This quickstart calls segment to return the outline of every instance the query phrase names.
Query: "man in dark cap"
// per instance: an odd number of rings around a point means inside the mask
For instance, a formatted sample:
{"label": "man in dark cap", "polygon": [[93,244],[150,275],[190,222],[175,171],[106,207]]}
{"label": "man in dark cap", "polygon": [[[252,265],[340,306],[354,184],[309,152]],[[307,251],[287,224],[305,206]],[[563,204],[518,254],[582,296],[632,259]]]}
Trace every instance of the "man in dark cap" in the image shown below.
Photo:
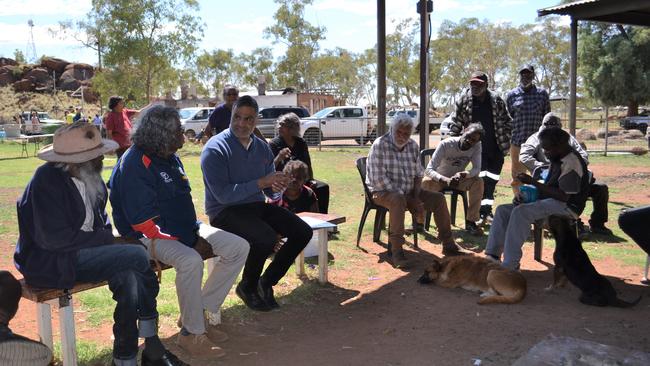
{"label": "man in dark cap", "polygon": [[473,123],[480,123],[484,130],[481,140],[482,145],[481,164],[481,171],[478,176],[483,178],[484,186],[483,198],[481,202],[480,216],[483,223],[489,222],[492,217],[492,206],[494,202],[494,193],[504,161],[504,157],[509,152],[511,136],[511,118],[506,108],[505,101],[495,92],[488,89],[488,77],[484,72],[476,71],[470,77],[470,88],[465,91],[457,103],[453,123],[450,127],[450,135],[459,137],[464,128]]}
{"label": "man in dark cap", "polygon": [[511,160],[511,170],[512,180],[511,184],[516,194],[521,183],[516,177],[518,174],[526,172],[526,166],[519,161],[519,155],[521,146],[530,136],[538,131],[546,114],[550,112],[550,104],[548,92],[534,84],[535,73],[533,65],[524,65],[519,70],[520,85],[513,89],[507,94],[506,101],[508,111],[512,118],[512,136],[510,150]]}

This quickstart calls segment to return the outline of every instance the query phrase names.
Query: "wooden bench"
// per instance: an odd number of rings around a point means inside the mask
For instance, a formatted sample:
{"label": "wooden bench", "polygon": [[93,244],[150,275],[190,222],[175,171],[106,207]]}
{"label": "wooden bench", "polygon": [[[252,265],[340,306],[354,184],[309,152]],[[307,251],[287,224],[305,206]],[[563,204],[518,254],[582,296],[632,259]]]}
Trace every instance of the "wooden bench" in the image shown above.
{"label": "wooden bench", "polygon": [[[35,302],[37,306],[37,322],[40,341],[53,350],[52,315],[52,305],[58,305],[61,340],[63,366],[77,366],[77,360],[75,327],[72,295],[78,293],[106,285],[106,282],[90,283],[77,283],[73,288],[68,290],[35,288],[28,285],[21,278],[22,292],[22,297]],[[345,221],[345,217],[330,214],[302,213],[298,215],[309,223],[312,228],[319,233],[319,283],[327,283],[327,272],[328,258],[327,245],[328,237],[327,232]],[[216,258],[209,243],[200,237],[195,248],[204,260]],[[304,275],[304,252],[296,260],[296,273],[300,276]],[[163,271],[172,267],[168,264],[160,263]],[[211,259],[208,263],[209,271],[215,263]],[[117,237],[116,242],[134,242],[122,239]],[[152,260],[152,268],[157,268]],[[321,225],[326,222],[332,225]]]}

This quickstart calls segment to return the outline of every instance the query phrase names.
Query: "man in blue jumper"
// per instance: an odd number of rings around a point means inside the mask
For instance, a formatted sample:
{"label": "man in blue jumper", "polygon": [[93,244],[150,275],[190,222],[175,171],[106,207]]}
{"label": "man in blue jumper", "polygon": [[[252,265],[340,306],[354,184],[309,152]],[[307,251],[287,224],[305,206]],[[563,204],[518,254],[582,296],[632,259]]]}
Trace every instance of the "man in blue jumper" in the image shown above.
{"label": "man in blue jumper", "polygon": [[[141,116],[131,136],[132,145],[115,165],[110,182],[110,197],[115,225],[122,236],[138,238],[148,249],[152,257],[174,267],[176,271],[176,286],[181,315],[178,325],[182,328],[176,343],[194,358],[215,358],[225,355],[224,350],[216,345],[228,339],[226,334],[216,328],[211,314],[217,314],[245,261],[250,247],[245,240],[235,235],[199,222],[192,201],[190,184],[182,163],[175,152],[183,146],[184,138],[178,112],[171,107],[155,106],[146,110]],[[214,254],[219,256],[219,260],[209,272],[206,282],[202,287],[203,259],[194,248],[200,236],[209,243]]]}
{"label": "man in blue jumper", "polygon": [[157,321],[156,298],[159,288],[155,273],[151,269],[147,253],[140,245],[128,244],[113,244],[114,239],[106,211],[107,191],[101,176],[103,164],[103,154],[118,148],[117,142],[101,138],[95,127],[82,120],[60,128],[55,132],[53,144],[42,148],[38,156],[47,162],[36,170],[17,205],[19,236],[14,257],[15,264],[29,285],[44,288],[71,289],[78,282],[107,282],[116,304],[113,331],[114,338],[113,361],[116,366],[135,366],[138,349],[138,337],[145,337],[145,347],[142,356],[142,365],[187,365],[165,349],[157,335]]}
{"label": "man in blue jumper", "polygon": [[[213,137],[205,146],[201,155],[201,163],[205,188],[205,197],[206,212],[212,225],[236,234],[246,239],[250,245],[250,250],[241,281],[235,291],[249,308],[260,311],[267,311],[279,307],[273,295],[273,287],[284,276],[291,265],[312,237],[312,229],[296,215],[281,207],[265,202],[266,196],[272,199],[279,199],[281,193],[287,186],[290,180],[283,173],[275,171],[274,156],[268,144],[253,134],[257,122],[258,106],[255,100],[249,96],[242,96],[234,105],[230,128]],[[261,276],[266,258],[273,252],[278,240],[278,234],[288,239],[277,252],[272,262]]]}

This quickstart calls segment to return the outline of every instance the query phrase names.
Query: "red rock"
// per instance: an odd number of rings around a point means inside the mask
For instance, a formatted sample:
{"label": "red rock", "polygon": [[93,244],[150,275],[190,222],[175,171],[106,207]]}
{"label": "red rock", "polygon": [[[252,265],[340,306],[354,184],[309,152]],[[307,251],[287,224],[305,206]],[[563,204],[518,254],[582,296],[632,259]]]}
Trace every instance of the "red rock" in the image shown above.
{"label": "red rock", "polygon": [[80,81],[74,78],[68,76],[68,77],[65,78],[61,78],[58,85],[58,88],[65,91],[74,91],[78,89],[81,85]]}
{"label": "red rock", "polygon": [[21,79],[23,80],[16,81],[13,85],[15,91],[18,92],[29,92],[34,91],[34,87],[35,87],[34,83],[29,79]]}
{"label": "red rock", "polygon": [[25,78],[30,79],[36,84],[46,84],[52,80],[51,75],[49,74],[47,69],[43,68],[36,68],[31,70],[25,74]]}
{"label": "red rock", "polygon": [[9,58],[1,57],[0,58],[0,66],[4,66],[8,65],[15,66],[17,65],[17,62],[14,60]]}
{"label": "red rock", "polygon": [[50,57],[44,57],[41,61],[41,65],[50,70],[56,71],[57,75],[61,75],[65,70],[65,69],[70,63],[64,60],[58,58]]}

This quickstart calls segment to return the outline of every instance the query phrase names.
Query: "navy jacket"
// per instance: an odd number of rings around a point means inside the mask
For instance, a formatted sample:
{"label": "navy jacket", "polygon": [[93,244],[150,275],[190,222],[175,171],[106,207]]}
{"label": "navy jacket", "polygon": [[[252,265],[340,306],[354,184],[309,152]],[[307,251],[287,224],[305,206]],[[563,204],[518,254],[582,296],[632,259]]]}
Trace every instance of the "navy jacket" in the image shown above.
{"label": "navy jacket", "polygon": [[114,224],[122,236],[141,238],[144,235],[133,227],[151,220],[158,226],[160,232],[176,237],[180,242],[192,248],[197,241],[199,224],[192,200],[190,184],[182,163],[177,155],[173,155],[168,159],[145,155],[143,151],[133,145],[121,158],[114,168],[109,182],[110,192],[110,199]]}
{"label": "navy jacket", "polygon": [[52,163],[46,163],[38,168],[17,204],[19,235],[14,256],[16,266],[23,275],[28,284],[34,287],[68,289],[74,286],[76,274],[77,251],[84,248],[112,244],[113,238],[111,226],[105,211],[106,201],[106,192],[94,211],[94,231],[86,232],[81,230],[85,217],[85,207],[81,196],[68,173],[57,167]]}

